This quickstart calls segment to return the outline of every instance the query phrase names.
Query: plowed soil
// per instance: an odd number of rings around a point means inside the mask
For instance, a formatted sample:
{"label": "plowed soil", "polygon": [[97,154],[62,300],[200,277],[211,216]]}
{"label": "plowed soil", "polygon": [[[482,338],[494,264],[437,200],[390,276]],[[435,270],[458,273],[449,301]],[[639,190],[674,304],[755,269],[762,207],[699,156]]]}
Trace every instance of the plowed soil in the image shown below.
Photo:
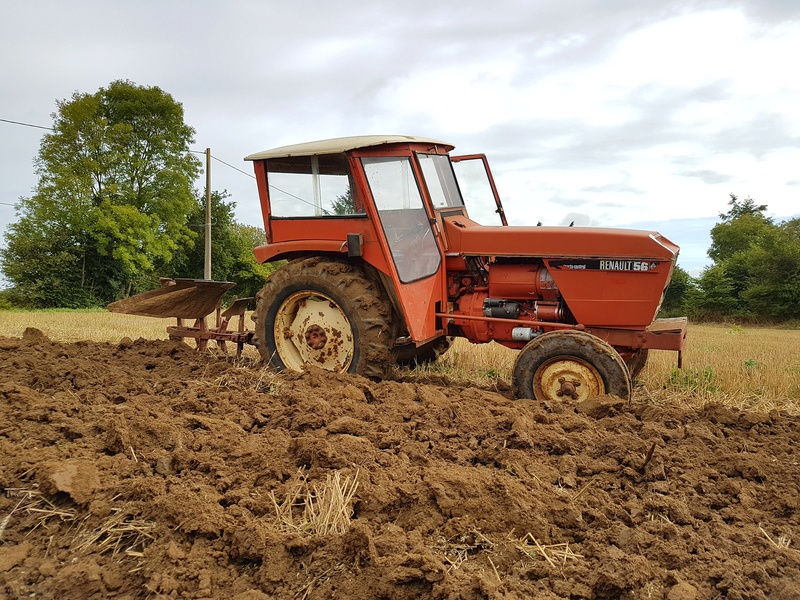
{"label": "plowed soil", "polygon": [[[601,397],[575,406],[548,406],[512,399],[508,390],[491,390],[432,383],[370,380],[315,371],[290,377],[201,355],[178,341],[58,344],[32,329],[21,339],[0,339],[0,598],[370,598],[668,598],[800,598],[800,419],[777,412],[757,414],[710,405],[699,411]],[[345,510],[327,516],[337,497]]]}

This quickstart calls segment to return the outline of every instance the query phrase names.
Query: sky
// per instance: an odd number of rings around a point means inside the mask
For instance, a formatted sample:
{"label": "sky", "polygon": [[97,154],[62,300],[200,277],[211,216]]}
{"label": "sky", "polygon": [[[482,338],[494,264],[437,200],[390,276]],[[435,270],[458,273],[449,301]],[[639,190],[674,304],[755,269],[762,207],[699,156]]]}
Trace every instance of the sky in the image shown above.
{"label": "sky", "polygon": [[[349,135],[398,134],[435,138],[457,146],[453,154],[486,153],[511,225],[569,225],[653,229],[681,246],[680,265],[694,275],[708,264],[709,232],[733,195],[768,205],[767,213],[778,221],[800,215],[800,4],[795,0],[608,0],[563,0],[559,2],[520,0],[367,2],[358,0],[192,0],[139,0],[30,0],[5,4],[0,22],[0,119],[49,127],[58,102],[78,93],[93,93],[119,79],[163,89],[183,105],[186,123],[196,130],[194,150],[212,149],[212,189],[229,191],[239,222],[263,226],[251,164],[242,160],[246,155],[282,145]],[[0,121],[0,230],[16,220],[14,206],[20,197],[30,197],[38,181],[33,166],[45,130]]]}

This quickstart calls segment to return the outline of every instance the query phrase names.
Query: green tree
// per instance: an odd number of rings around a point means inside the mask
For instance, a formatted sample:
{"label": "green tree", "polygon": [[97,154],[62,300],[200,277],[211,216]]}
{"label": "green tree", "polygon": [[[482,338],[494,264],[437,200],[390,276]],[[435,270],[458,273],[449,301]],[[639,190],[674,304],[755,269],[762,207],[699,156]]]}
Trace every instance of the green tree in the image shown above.
{"label": "green tree", "polygon": [[750,249],[742,258],[746,261],[751,273],[748,287],[741,294],[748,307],[749,312],[771,320],[783,321],[800,319],[800,219],[793,219],[780,224],[761,240],[760,244]]}
{"label": "green tree", "polygon": [[345,193],[337,196],[332,202],[332,210],[335,215],[344,215],[355,214],[356,212],[355,202],[350,188],[349,187]]}
{"label": "green tree", "polygon": [[175,251],[192,244],[195,234],[187,225],[187,216],[196,206],[192,185],[199,172],[200,163],[189,152],[195,130],[185,124],[182,106],[160,88],[138,86],[128,81],[115,81],[93,94],[77,93],[57,104],[52,133],[45,134],[35,164],[38,181],[32,197],[21,199],[17,206],[18,221],[10,226],[6,234],[6,247],[0,256],[0,265],[18,297],[37,307],[101,305],[151,286],[155,275],[171,262]]}
{"label": "green tree", "polygon": [[689,273],[678,265],[676,265],[670,282],[664,296],[659,315],[662,317],[670,317],[686,315],[695,291],[695,284],[694,280]]}
{"label": "green tree", "polygon": [[735,194],[730,194],[729,205],[732,209],[727,213],[720,213],[721,222],[714,226],[711,231],[712,243],[708,251],[708,256],[716,262],[721,262],[759,243],[762,238],[774,228],[773,220],[764,214],[767,209],[767,205],[756,205],[753,199],[748,198],[740,202]]}
{"label": "green tree", "polygon": [[773,219],[765,215],[768,205],[760,205],[750,198],[742,201],[731,193],[728,212],[719,214],[721,221],[711,231],[712,243],[708,253],[715,263],[703,272],[698,281],[698,293],[692,303],[691,315],[698,318],[714,319],[729,318],[776,321],[800,318],[800,220],[794,219],[776,224]]}
{"label": "green tree", "polygon": [[718,320],[727,317],[741,314],[742,304],[738,296],[734,293],[737,287],[735,281],[730,277],[723,264],[716,264],[704,269],[697,282],[698,292],[690,311],[690,316],[703,320]]}
{"label": "green tree", "polygon": [[[767,210],[768,206],[764,204],[760,205],[755,204],[755,200],[749,197],[742,201],[739,201],[737,196],[733,193],[729,194],[730,199],[728,203],[731,208],[727,213],[718,213],[723,222],[729,222],[745,215],[759,215],[764,216],[763,213]],[[769,222],[773,221],[769,218],[766,218]]]}
{"label": "green tree", "polygon": [[258,263],[253,252],[254,247],[266,244],[266,237],[262,228],[236,223],[234,223],[235,238],[239,241],[238,258],[231,279],[237,282],[237,286],[233,291],[240,297],[255,297],[257,293],[264,285],[266,278],[277,268],[286,261],[279,261],[275,263]]}

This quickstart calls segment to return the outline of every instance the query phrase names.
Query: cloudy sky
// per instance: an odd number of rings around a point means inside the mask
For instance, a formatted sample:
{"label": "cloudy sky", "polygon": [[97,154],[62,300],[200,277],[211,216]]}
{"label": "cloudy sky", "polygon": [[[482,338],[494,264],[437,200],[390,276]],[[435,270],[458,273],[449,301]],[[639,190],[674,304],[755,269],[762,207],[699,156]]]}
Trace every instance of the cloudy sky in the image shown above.
{"label": "cloudy sky", "polygon": [[[800,215],[800,4],[795,0],[689,0],[650,2],[639,0],[489,0],[374,2],[351,0],[196,0],[192,1],[30,0],[5,4],[0,25],[1,119],[50,126],[56,102],[79,92],[93,93],[117,78],[163,89],[184,105],[186,122],[197,130],[195,150],[212,149],[212,188],[230,191],[240,222],[261,224],[254,179],[218,161],[252,173],[245,155],[280,145],[347,135],[396,133],[437,138],[456,145],[456,153],[487,153],[512,224],[619,226],[659,230],[683,248],[679,264],[695,274],[707,263],[708,233],[733,193],[766,205],[777,220]],[[15,220],[13,204],[37,185],[33,165],[44,130],[0,121],[0,228]]]}

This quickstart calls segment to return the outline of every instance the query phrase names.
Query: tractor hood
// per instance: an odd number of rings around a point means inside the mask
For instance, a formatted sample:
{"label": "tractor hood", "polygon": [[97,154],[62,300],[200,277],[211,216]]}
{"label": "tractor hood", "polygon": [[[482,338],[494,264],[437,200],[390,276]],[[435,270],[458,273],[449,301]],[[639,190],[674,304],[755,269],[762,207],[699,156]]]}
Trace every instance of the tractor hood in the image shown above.
{"label": "tractor hood", "polygon": [[448,252],[469,256],[522,257],[585,259],[609,259],[674,262],[678,257],[679,247],[658,233],[652,231],[577,227],[483,226],[460,215],[443,218]]}
{"label": "tractor hood", "polygon": [[680,248],[656,232],[618,229],[545,227],[482,226],[461,216],[443,218],[448,244],[447,254],[488,257],[492,259],[516,258],[524,264],[527,257],[541,259],[577,322],[595,327],[621,328],[643,330],[650,325],[658,312],[661,300],[677,259]]}

